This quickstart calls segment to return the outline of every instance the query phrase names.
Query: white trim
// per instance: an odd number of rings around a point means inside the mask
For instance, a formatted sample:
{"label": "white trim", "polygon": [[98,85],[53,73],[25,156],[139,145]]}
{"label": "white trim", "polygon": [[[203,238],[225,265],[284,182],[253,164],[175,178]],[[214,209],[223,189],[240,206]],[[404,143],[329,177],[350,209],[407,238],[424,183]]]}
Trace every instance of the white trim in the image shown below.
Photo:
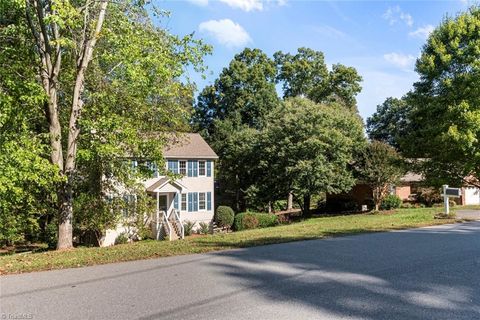
{"label": "white trim", "polygon": [[[184,175],[182,176],[187,176],[188,174],[188,166],[187,168],[188,161],[186,160],[178,160],[178,170],[179,172],[177,173]],[[181,171],[181,167],[180,163],[182,162],[185,163],[185,173],[182,173]]]}
{"label": "white trim", "polygon": [[[188,193],[180,193],[180,212],[188,212]],[[183,196],[185,196],[185,209],[183,209]]]}
{"label": "white trim", "polygon": [[[203,211],[207,211],[207,192],[198,192],[198,212]],[[200,194],[203,194],[204,196],[204,209],[201,209],[200,206]]]}
{"label": "white trim", "polygon": [[[206,177],[207,175],[207,161],[205,160],[197,160],[198,172],[198,177]],[[204,164],[204,173],[202,176],[200,173],[200,162],[203,162]]]}

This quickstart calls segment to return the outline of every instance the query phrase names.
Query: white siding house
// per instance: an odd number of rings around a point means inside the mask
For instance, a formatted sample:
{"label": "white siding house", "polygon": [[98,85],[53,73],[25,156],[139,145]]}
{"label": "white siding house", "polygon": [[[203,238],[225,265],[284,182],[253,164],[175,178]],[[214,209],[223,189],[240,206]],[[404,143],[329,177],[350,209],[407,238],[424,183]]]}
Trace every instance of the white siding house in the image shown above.
{"label": "white siding house", "polygon": [[[186,221],[194,222],[196,228],[200,222],[211,223],[214,216],[214,176],[215,160],[219,158],[211,148],[199,134],[193,133],[175,135],[164,150],[164,154],[166,165],[165,169],[175,174],[178,178],[172,178],[159,174],[159,170],[155,170],[153,177],[142,182],[148,194],[155,198],[157,203],[156,214],[150,219],[152,230],[157,239],[164,239],[175,240],[184,236],[183,225]],[[116,237],[126,230],[120,224],[117,229],[107,231],[106,236],[101,245],[106,246],[114,244]]]}

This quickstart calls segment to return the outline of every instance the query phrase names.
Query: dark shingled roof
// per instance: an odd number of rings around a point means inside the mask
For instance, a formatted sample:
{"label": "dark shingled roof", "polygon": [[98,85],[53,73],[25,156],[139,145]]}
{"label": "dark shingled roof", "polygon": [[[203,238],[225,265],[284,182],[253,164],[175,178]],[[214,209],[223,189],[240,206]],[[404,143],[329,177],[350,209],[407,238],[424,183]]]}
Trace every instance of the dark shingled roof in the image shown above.
{"label": "dark shingled roof", "polygon": [[164,150],[164,158],[189,158],[212,159],[218,159],[218,156],[216,154],[201,136],[197,133],[181,133],[177,135],[172,135],[169,142]]}

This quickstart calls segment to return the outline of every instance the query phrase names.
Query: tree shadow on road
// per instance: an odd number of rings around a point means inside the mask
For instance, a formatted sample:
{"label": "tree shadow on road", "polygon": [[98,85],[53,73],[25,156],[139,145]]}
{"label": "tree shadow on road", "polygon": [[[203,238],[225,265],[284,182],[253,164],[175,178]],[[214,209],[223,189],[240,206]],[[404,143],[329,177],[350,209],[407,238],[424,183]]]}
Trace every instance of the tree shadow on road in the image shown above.
{"label": "tree shadow on road", "polygon": [[[306,307],[318,310],[319,317],[367,319],[480,319],[480,290],[478,286],[480,277],[477,271],[479,266],[478,258],[480,243],[478,224],[466,224],[454,229],[447,227],[443,229],[428,228],[388,233],[291,243],[224,252],[214,254],[228,259],[204,261],[213,267],[219,275],[229,276],[241,289],[227,295],[201,300],[193,304],[151,315],[141,319],[169,318],[189,314],[201,314],[201,310],[212,304],[226,303],[236,297],[251,292],[275,305],[288,304],[300,309]],[[227,307],[232,313],[237,307],[233,304]]]}

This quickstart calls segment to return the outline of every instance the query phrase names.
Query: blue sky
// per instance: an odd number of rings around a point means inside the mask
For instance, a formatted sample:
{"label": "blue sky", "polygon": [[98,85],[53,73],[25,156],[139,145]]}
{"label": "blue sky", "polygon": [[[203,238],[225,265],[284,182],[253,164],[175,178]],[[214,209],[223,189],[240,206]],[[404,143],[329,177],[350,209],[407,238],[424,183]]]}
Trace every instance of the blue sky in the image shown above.
{"label": "blue sky", "polygon": [[414,70],[414,64],[430,31],[441,22],[446,15],[454,15],[458,12],[466,9],[472,4],[469,0],[443,1],[316,1],[281,0],[188,0],[180,1],[165,0],[154,2],[159,8],[172,12],[170,17],[162,20],[160,24],[174,34],[183,35],[195,32],[195,37],[203,39],[213,46],[213,54],[207,57],[205,61],[209,69],[206,80],[193,73],[189,74],[200,90],[206,85],[213,82],[223,68],[230,62],[234,55],[246,47],[259,48],[270,55],[279,50],[294,53],[297,48],[304,46],[324,52],[327,65],[339,63],[355,67],[363,77],[362,90],[357,99],[360,114],[365,118],[371,115],[379,104],[388,96],[400,97],[410,89],[417,76]]}

